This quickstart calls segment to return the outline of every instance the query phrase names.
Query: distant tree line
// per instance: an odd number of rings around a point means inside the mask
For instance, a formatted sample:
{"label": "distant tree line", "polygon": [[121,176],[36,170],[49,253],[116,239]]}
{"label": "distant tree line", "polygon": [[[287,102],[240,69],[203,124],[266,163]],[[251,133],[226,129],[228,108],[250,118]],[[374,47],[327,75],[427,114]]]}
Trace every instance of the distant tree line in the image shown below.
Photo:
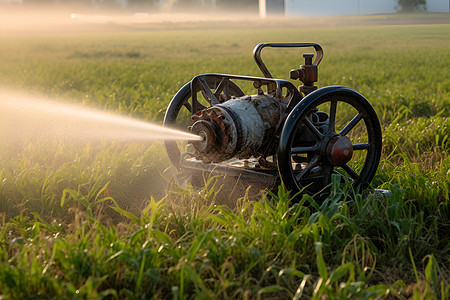
{"label": "distant tree line", "polygon": [[399,12],[410,12],[421,11],[425,11],[427,10],[426,5],[426,0],[397,0],[398,7],[397,8]]}

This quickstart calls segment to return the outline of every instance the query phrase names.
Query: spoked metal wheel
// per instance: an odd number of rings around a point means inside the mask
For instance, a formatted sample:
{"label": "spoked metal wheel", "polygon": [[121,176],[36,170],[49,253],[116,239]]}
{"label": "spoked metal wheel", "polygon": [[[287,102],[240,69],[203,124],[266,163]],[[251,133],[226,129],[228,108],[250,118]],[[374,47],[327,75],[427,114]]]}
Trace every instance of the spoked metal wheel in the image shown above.
{"label": "spoked metal wheel", "polygon": [[[192,126],[193,122],[191,116],[195,111],[193,113],[190,82],[188,82],[178,91],[172,99],[166,111],[164,122],[164,126],[182,130],[188,131],[188,126]],[[206,82],[214,94],[222,101],[226,101],[233,97],[240,97],[245,96],[243,92],[236,84],[229,80],[227,82],[225,86],[221,86],[219,87],[221,80],[216,77],[206,77]],[[171,163],[178,169],[181,167],[180,163],[181,153],[180,148],[183,149],[185,145],[175,141],[165,141],[165,147]],[[201,91],[201,96],[197,96],[197,100],[199,103],[201,108],[203,109],[211,106],[209,99],[204,91]]]}
{"label": "spoked metal wheel", "polygon": [[344,181],[346,177],[351,181],[354,189],[365,189],[374,176],[380,160],[382,144],[381,128],[376,114],[372,106],[362,95],[355,91],[344,87],[327,87],[318,90],[305,97],[291,112],[287,118],[282,131],[277,156],[278,166],[281,178],[286,187],[292,191],[292,195],[300,191],[313,195],[327,195],[330,191],[329,186],[332,174],[339,174]]}

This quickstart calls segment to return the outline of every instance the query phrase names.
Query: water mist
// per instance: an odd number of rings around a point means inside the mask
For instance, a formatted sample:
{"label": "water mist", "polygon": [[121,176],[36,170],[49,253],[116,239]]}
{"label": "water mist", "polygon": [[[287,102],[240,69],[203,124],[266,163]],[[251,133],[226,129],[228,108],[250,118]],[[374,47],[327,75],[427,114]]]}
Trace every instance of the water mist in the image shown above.
{"label": "water mist", "polygon": [[139,120],[93,110],[73,105],[63,104],[59,102],[7,91],[0,91],[0,140],[4,143],[10,141],[50,138],[64,139],[65,141],[93,139],[126,141],[131,140],[201,140],[200,137],[189,133],[171,129]]}

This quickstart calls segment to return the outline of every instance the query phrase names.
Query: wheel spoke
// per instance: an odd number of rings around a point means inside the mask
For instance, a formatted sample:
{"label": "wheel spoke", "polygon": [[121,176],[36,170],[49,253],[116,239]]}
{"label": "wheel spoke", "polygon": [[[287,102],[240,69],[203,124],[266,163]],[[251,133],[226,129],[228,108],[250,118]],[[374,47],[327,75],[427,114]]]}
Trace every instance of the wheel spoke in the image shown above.
{"label": "wheel spoke", "polygon": [[189,102],[186,101],[183,105],[189,112],[192,112],[192,108]]}
{"label": "wheel spoke", "polygon": [[307,127],[313,134],[317,139],[318,141],[322,140],[323,136],[319,131],[312,123],[308,118],[304,118],[303,121],[303,122]]}
{"label": "wheel spoke", "polygon": [[363,144],[353,144],[353,148],[354,152],[356,150],[368,150],[370,148],[370,144],[369,143],[365,143]]}
{"label": "wheel spoke", "polygon": [[292,154],[300,154],[312,152],[317,151],[319,149],[319,145],[315,144],[317,145],[306,147],[295,147],[291,149]]}
{"label": "wheel spoke", "polygon": [[224,77],[225,78],[222,78],[218,86],[217,87],[215,92],[214,95],[218,100],[221,94],[223,90],[228,100],[228,91],[227,87],[229,79]]}
{"label": "wheel spoke", "polygon": [[204,78],[202,77],[198,77],[198,79],[201,85],[202,89],[202,94],[205,99],[212,105],[219,104],[219,100],[216,97],[212,92],[208,84]]}
{"label": "wheel spoke", "polygon": [[362,113],[358,113],[345,127],[340,133],[339,131],[339,135],[344,135],[344,136],[348,134],[357,124],[363,117],[363,115]]}
{"label": "wheel spoke", "polygon": [[354,170],[347,164],[346,164],[343,166],[342,167],[350,176],[351,177],[355,180],[359,179],[359,174]]}
{"label": "wheel spoke", "polygon": [[333,166],[329,164],[324,164],[323,167],[323,185],[326,186],[330,184],[331,182],[331,177],[333,169]]}
{"label": "wheel spoke", "polygon": [[206,108],[206,106],[205,106],[199,102],[197,98],[197,94],[195,93],[193,94],[192,95],[192,106],[191,115],[193,115],[197,113],[197,112]]}
{"label": "wheel spoke", "polygon": [[329,122],[328,126],[329,128],[329,132],[334,132],[335,130],[335,123],[336,113],[337,105],[337,101],[331,101],[330,108]]}
{"label": "wheel spoke", "polygon": [[317,166],[317,165],[319,161],[319,155],[316,155],[305,168],[303,168],[301,172],[297,175],[294,177],[298,180],[296,181],[300,181],[302,177],[304,177],[313,167]]}

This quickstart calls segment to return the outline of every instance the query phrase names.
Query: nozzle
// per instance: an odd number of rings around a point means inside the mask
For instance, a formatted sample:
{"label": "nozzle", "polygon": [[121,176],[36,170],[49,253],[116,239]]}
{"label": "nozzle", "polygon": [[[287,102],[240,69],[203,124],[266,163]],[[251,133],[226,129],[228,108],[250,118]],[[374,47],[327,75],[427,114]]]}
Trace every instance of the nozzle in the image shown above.
{"label": "nozzle", "polygon": [[201,120],[194,123],[191,129],[191,133],[198,135],[202,140],[193,142],[192,143],[196,150],[202,153],[206,153],[210,151],[215,148],[216,140],[216,132],[218,132],[218,129],[215,123],[203,120]]}

